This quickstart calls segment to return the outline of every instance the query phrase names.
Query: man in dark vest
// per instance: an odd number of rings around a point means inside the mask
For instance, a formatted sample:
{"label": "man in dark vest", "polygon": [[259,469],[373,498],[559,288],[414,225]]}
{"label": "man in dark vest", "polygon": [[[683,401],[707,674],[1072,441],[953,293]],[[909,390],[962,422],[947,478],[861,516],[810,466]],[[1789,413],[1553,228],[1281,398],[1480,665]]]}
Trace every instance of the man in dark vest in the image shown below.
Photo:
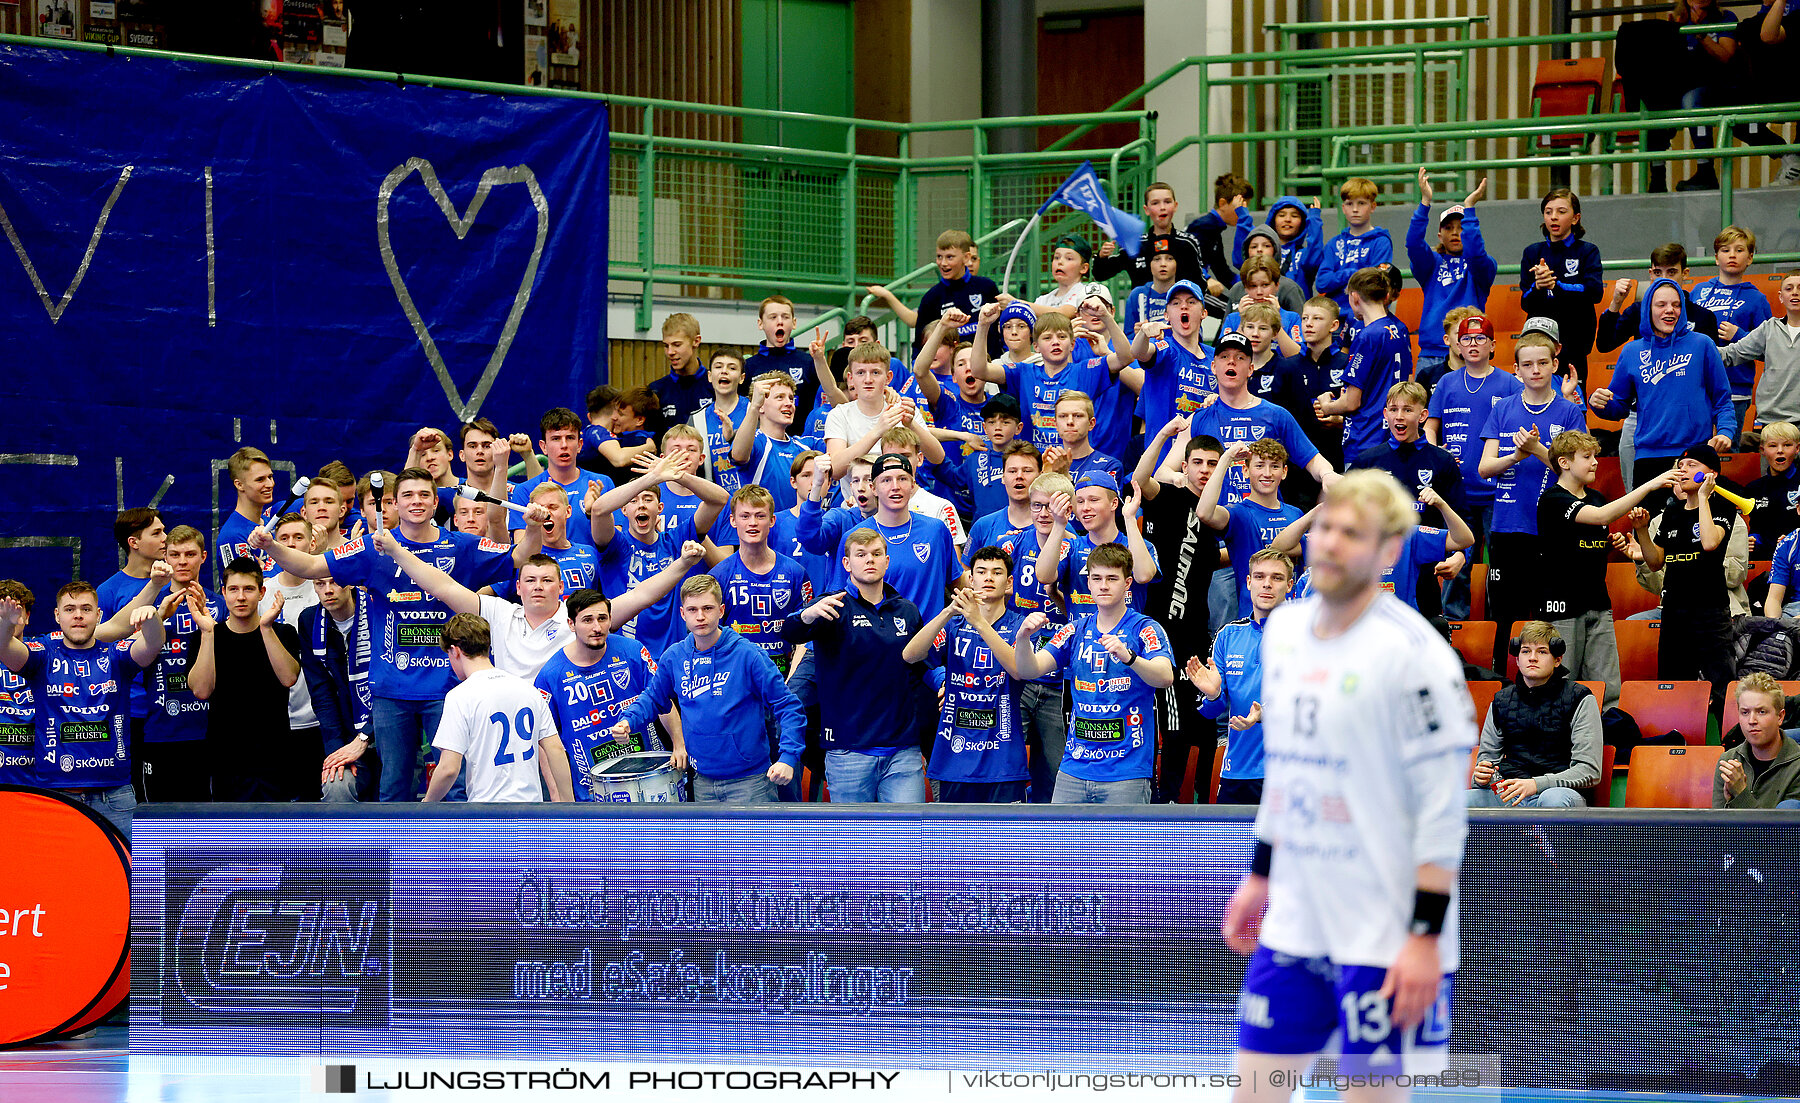
{"label": "man in dark vest", "polygon": [[1585,686],[1568,680],[1560,662],[1566,645],[1554,627],[1536,619],[1526,624],[1508,646],[1518,659],[1519,678],[1497,694],[1483,726],[1467,802],[1469,807],[1503,807],[1579,808],[1585,804],[1578,790],[1598,782],[1603,739],[1599,703]]}

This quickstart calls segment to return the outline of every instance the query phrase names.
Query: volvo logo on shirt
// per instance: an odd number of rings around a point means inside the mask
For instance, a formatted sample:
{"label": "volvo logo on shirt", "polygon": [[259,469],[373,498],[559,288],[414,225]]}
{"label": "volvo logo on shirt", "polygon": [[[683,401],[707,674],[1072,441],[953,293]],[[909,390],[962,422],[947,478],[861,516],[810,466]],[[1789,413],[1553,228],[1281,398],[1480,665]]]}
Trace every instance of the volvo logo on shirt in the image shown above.
{"label": "volvo logo on shirt", "polygon": [[386,1027],[391,1003],[392,911],[389,851],[379,849],[334,851],[261,849],[225,851],[169,850],[165,858],[161,1011],[165,1021],[258,1023],[319,1021],[364,1027]]}

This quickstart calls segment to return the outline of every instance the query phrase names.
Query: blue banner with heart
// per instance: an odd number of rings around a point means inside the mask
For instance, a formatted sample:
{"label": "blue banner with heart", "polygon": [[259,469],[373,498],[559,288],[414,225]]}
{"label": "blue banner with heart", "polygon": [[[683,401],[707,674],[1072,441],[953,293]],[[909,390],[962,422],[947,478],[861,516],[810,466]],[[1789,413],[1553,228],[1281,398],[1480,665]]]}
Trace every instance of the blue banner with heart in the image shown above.
{"label": "blue banner with heart", "polygon": [[399,467],[414,429],[435,426],[457,440],[459,423],[479,416],[536,439],[538,418],[555,405],[581,410],[585,391],[603,377],[608,195],[608,111],[599,99],[475,93],[347,77],[7,45],[0,52],[0,295],[0,577],[24,578],[40,598],[32,630],[48,627],[49,595],[74,572],[98,583],[119,566],[111,525],[118,507],[158,503],[169,527],[189,523],[210,536],[236,500],[223,461],[240,446],[259,447],[275,461],[279,488],[337,458],[358,471]]}

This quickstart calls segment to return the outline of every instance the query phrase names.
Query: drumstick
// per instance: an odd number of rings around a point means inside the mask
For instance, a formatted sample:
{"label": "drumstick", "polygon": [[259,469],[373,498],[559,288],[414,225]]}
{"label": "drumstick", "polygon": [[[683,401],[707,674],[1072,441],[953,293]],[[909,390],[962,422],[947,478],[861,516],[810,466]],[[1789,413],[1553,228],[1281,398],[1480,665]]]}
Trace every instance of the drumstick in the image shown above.
{"label": "drumstick", "polygon": [[308,477],[300,477],[292,485],[290,498],[280,509],[276,510],[267,523],[262,526],[265,532],[272,534],[280,517],[292,509],[295,503],[303,500],[312,480]]}

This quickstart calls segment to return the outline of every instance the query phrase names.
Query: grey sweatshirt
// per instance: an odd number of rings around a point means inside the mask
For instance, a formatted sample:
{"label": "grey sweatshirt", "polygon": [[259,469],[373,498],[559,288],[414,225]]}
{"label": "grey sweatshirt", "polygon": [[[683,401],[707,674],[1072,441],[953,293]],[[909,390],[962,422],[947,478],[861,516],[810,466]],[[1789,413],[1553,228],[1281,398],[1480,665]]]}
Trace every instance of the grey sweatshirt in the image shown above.
{"label": "grey sweatshirt", "polygon": [[1765,365],[1763,375],[1754,390],[1759,421],[1765,424],[1780,421],[1800,424],[1800,328],[1789,325],[1785,319],[1776,316],[1764,322],[1720,351],[1727,366],[1761,359]]}
{"label": "grey sweatshirt", "polygon": [[[1550,787],[1587,788],[1599,780],[1603,741],[1603,731],[1598,700],[1590,693],[1577,707],[1571,722],[1571,764],[1567,769],[1533,778],[1540,793]],[[1480,734],[1478,761],[1498,763],[1502,757],[1502,741],[1495,722],[1495,710],[1490,708]]]}

